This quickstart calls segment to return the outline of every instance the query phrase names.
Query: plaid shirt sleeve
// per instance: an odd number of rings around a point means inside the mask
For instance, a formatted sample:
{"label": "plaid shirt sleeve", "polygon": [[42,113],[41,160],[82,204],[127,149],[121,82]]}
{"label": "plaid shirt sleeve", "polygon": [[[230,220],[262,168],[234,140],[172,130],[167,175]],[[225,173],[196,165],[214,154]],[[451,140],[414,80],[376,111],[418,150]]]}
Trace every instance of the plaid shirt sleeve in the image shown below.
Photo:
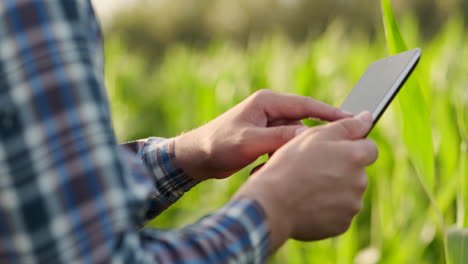
{"label": "plaid shirt sleeve", "polygon": [[[145,221],[152,220],[180,198],[198,182],[194,180],[179,167],[175,158],[174,143],[174,139],[168,139],[152,137],[147,139],[135,141],[123,144],[121,145],[131,152],[142,161],[145,166],[152,174],[156,187],[151,199],[145,215]],[[130,166],[135,169],[142,165],[137,163],[136,166]]]}
{"label": "plaid shirt sleeve", "polygon": [[177,165],[171,140],[147,139],[134,153],[117,144],[110,121],[109,109],[104,89],[102,43],[99,25],[88,0],[2,0],[0,6],[0,263],[245,263],[258,263],[265,260],[268,241],[268,227],[265,215],[260,205],[253,200],[241,199],[232,201],[219,210],[188,227],[171,230],[137,229],[146,218],[156,215],[176,200],[194,184]]}

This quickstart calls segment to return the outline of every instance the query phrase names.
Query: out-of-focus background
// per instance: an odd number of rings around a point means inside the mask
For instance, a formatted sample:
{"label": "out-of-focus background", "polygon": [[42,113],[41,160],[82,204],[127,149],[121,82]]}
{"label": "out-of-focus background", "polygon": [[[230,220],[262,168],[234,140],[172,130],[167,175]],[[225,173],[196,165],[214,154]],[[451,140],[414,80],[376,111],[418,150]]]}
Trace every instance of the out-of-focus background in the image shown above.
{"label": "out-of-focus background", "polygon": [[[227,110],[257,90],[264,88],[306,95],[339,106],[369,64],[389,54],[385,38],[380,1],[370,0],[236,0],[94,0],[94,4],[104,26],[106,45],[106,77],[116,131],[120,142],[151,136],[171,137],[201,125]],[[468,195],[464,178],[467,177],[468,99],[468,39],[465,34],[468,10],[468,0],[393,0],[393,5],[399,25],[409,47],[423,47],[423,59],[416,72],[429,112],[414,107],[414,124],[419,124],[418,113],[429,115],[433,148],[425,148],[434,163],[434,174],[428,178],[413,162],[414,149],[407,149],[412,144],[403,140],[402,113],[395,102],[370,135],[380,146],[380,160],[369,169],[370,185],[365,198],[365,207],[346,235],[316,243],[289,242],[271,259],[269,263],[351,263],[362,264],[385,263],[444,263],[443,233],[437,227],[439,219],[427,195],[429,190],[447,225],[466,226]],[[154,220],[150,225],[163,228],[181,227],[222,206],[245,180],[253,165],[228,180],[207,182],[196,187],[163,215]],[[420,181],[426,181],[426,193]]]}

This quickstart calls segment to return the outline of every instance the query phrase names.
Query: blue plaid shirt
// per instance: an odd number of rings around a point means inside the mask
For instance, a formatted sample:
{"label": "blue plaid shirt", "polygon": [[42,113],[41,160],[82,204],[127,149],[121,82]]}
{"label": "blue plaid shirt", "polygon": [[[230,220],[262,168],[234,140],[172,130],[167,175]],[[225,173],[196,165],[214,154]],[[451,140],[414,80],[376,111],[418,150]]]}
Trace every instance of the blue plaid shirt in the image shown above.
{"label": "blue plaid shirt", "polygon": [[148,220],[157,216],[196,184],[177,164],[173,139],[151,138],[118,146],[113,130],[104,87],[102,39],[99,25],[89,0],[1,0],[0,5],[0,228],[0,263],[259,263],[265,260],[268,241],[268,232],[265,214],[259,204],[252,200],[242,199],[232,201],[219,210],[190,226],[175,230],[138,229]]}

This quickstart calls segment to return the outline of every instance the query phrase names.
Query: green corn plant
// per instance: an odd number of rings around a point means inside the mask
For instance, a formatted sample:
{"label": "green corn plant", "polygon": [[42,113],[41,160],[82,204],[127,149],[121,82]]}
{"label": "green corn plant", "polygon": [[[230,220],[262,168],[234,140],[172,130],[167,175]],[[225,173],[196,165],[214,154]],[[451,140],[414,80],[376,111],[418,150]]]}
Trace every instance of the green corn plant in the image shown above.
{"label": "green corn plant", "polygon": [[[435,183],[434,160],[434,154],[430,118],[424,91],[415,78],[410,78],[405,88],[400,93],[397,98],[402,113],[401,117],[403,124],[403,134],[404,140],[413,163],[418,171],[424,178],[424,184],[430,192],[434,190]],[[390,0],[382,0],[382,6],[386,37],[390,52],[394,54],[408,50],[408,48],[404,40],[397,24]]]}
{"label": "green corn plant", "polygon": [[[447,264],[455,264],[468,263],[468,254],[463,253],[468,250],[468,230],[463,228],[464,216],[465,212],[464,205],[464,193],[465,161],[463,158],[463,148],[466,153],[466,145],[462,144],[462,159],[460,165],[461,167],[458,181],[459,185],[459,193],[457,203],[458,226],[448,229],[445,226],[442,214],[435,201],[432,191],[434,191],[434,155],[429,114],[424,97],[424,92],[421,87],[416,81],[412,80],[406,89],[400,94],[399,101],[402,113],[404,137],[410,156],[418,171],[420,182],[424,189],[434,208],[437,212],[439,224],[444,234],[444,246]],[[392,53],[397,53],[408,49],[396,22],[390,0],[382,0],[382,7],[387,41],[389,48]]]}

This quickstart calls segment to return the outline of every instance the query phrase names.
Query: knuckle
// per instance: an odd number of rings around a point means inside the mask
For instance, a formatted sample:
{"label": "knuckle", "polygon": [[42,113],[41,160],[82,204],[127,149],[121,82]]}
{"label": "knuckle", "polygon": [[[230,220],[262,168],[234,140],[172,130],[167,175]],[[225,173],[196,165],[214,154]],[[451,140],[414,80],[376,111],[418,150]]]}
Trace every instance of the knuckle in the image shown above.
{"label": "knuckle", "polygon": [[373,140],[369,138],[367,139],[366,139],[369,143],[371,146],[372,147],[376,149],[377,151],[378,149],[377,143]]}
{"label": "knuckle", "polygon": [[261,89],[257,91],[253,94],[252,98],[255,100],[256,98],[257,100],[260,99],[264,99],[266,97],[270,96],[273,92],[271,90],[265,89]]}
{"label": "knuckle", "polygon": [[361,179],[358,180],[356,185],[357,193],[360,195],[364,194],[367,189],[368,185],[368,179],[367,174],[363,173],[365,174],[359,178]]}
{"label": "knuckle", "polygon": [[314,104],[315,102],[315,100],[309,97],[304,96],[300,96],[299,99],[300,99],[302,104],[300,105],[306,106],[310,106]]}
{"label": "knuckle", "polygon": [[241,153],[245,154],[249,149],[248,142],[251,135],[251,131],[247,128],[242,128],[237,134],[237,135],[234,140],[234,145]]}
{"label": "knuckle", "polygon": [[366,158],[367,154],[362,149],[358,148],[353,148],[350,152],[350,159],[353,164],[360,165],[364,163],[367,157]]}
{"label": "knuckle", "polygon": [[374,162],[378,159],[379,155],[379,150],[377,145],[376,142],[370,139],[369,138],[371,152],[373,153],[373,162]]}
{"label": "knuckle", "polygon": [[274,93],[270,90],[264,89],[262,89],[257,91],[249,97],[249,104],[253,107],[257,107],[265,104],[265,101],[269,100],[267,99]]}
{"label": "knuckle", "polygon": [[285,129],[282,127],[275,127],[272,129],[276,129],[274,130],[274,134],[277,140],[281,142],[287,141],[291,139],[292,137],[292,135],[291,130]]}
{"label": "knuckle", "polygon": [[333,116],[336,118],[343,115],[343,112],[339,109],[337,108],[333,110]]}
{"label": "knuckle", "polygon": [[354,202],[351,206],[350,211],[351,209],[351,213],[353,216],[358,214],[362,209],[363,207],[363,203],[362,199],[358,199],[360,200]]}

